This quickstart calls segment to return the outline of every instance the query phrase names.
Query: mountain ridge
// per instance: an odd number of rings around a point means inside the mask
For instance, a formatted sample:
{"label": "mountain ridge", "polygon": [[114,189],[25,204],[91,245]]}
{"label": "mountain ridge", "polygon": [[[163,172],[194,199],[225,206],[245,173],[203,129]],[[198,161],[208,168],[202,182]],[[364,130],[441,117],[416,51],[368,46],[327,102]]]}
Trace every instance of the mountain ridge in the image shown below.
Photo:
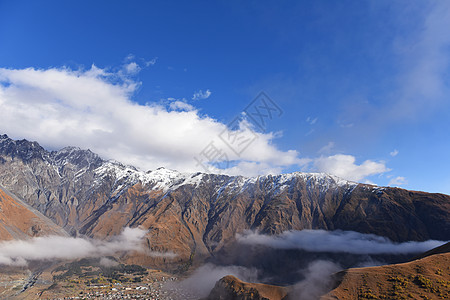
{"label": "mountain ridge", "polygon": [[[148,230],[147,245],[152,251],[175,251],[180,261],[192,261],[192,257],[208,257],[234,242],[236,234],[245,230],[256,230],[266,234],[278,234],[288,230],[315,229],[336,230],[350,230],[381,235],[397,242],[412,240],[422,241],[429,239],[446,240],[450,234],[450,196],[439,194],[409,191],[397,188],[381,187],[343,180],[335,176],[319,173],[295,173],[252,177],[199,173],[183,173],[163,168],[145,172],[117,162],[104,160],[93,152],[75,147],[66,147],[58,151],[48,152],[36,142],[15,141],[2,134],[0,138],[0,184],[59,225],[72,235],[80,234],[102,239],[118,234],[124,226],[140,226]],[[144,262],[150,258],[135,256],[136,262]],[[151,258],[162,262],[162,258]]]}

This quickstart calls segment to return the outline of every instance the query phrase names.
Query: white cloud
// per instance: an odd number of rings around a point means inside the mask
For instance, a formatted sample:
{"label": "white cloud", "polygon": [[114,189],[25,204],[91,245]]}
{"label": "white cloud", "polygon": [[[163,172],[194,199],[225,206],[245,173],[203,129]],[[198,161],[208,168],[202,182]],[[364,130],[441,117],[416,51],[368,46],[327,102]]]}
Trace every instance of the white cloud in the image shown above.
{"label": "white cloud", "polygon": [[[196,109],[191,105],[183,101],[177,100],[175,101],[174,101],[169,104],[169,108],[173,110],[178,110],[191,111]],[[170,98],[168,100],[172,99],[174,98]]]}
{"label": "white cloud", "polygon": [[84,238],[79,238],[56,236],[36,237],[29,240],[17,240],[0,242],[0,264],[13,265],[26,265],[27,261],[34,260],[74,259],[86,257],[98,257],[112,255],[118,252],[127,251],[144,251],[142,241],[147,231],[137,228],[132,228],[126,227],[120,235],[109,241],[101,241]]}
{"label": "white cloud", "polygon": [[397,176],[399,177],[396,177],[390,180],[388,184],[390,186],[399,186],[407,184],[407,181],[405,177]]}
{"label": "white cloud", "polygon": [[209,98],[212,93],[211,92],[208,88],[204,93],[202,90],[198,90],[200,91],[194,93],[192,99],[194,100],[198,100],[205,99]]}
{"label": "white cloud", "polygon": [[317,122],[318,118],[308,117],[306,120],[306,122],[310,124],[311,125],[313,125]]}
{"label": "white cloud", "polygon": [[147,68],[156,64],[157,60],[157,57],[154,58],[150,60],[147,60],[143,58],[137,57],[133,54],[130,54],[125,57],[124,61],[125,63],[123,67],[125,74],[123,75],[135,75],[141,71],[142,69]]}
{"label": "white cloud", "polygon": [[135,55],[131,53],[129,54],[125,57],[125,61],[131,61],[135,60]]}
{"label": "white cloud", "polygon": [[365,180],[364,181],[365,184],[373,185],[377,185],[377,184],[370,180],[367,179]]}
{"label": "white cloud", "polygon": [[391,153],[390,151],[390,155],[393,157],[397,156],[399,152],[397,149],[394,149]]}
{"label": "white cloud", "polygon": [[355,125],[352,123],[344,123],[338,122],[339,126],[342,128],[351,128]]}
{"label": "white cloud", "polygon": [[[275,133],[257,133],[258,138],[239,156],[234,153],[218,138],[219,134],[233,135],[236,131],[229,130],[225,124],[207,116],[201,115],[194,107],[179,102],[172,105],[172,108],[157,104],[141,105],[132,101],[131,97],[139,83],[123,77],[121,73],[113,73],[93,66],[88,70],[73,70],[66,68],[34,69],[8,69],[0,68],[0,129],[13,138],[24,138],[38,141],[44,146],[51,149],[57,149],[70,145],[88,148],[105,158],[112,158],[145,170],[157,168],[161,166],[186,172],[205,171],[194,159],[213,140],[220,149],[227,152],[229,160],[235,162],[239,169],[235,168],[229,171],[234,173],[239,171],[242,175],[253,175],[280,170],[288,166],[294,166],[300,162],[297,151],[281,151],[274,145]],[[245,136],[255,135],[249,127],[238,131]]]}
{"label": "white cloud", "polygon": [[305,136],[308,136],[315,132],[315,129],[312,129],[306,133]]}
{"label": "white cloud", "polygon": [[129,64],[133,64],[141,68],[140,64],[141,65],[148,67],[155,65],[157,61],[158,57],[154,57],[153,59],[149,60],[147,60],[143,58],[137,57],[133,54],[129,53],[125,58],[124,61]]}
{"label": "white cloud", "polygon": [[156,64],[158,58],[156,57],[148,61],[145,61],[145,66],[147,67],[152,66]]}
{"label": "white cloud", "polygon": [[365,160],[361,165],[355,164],[356,160],[354,156],[348,155],[338,154],[331,156],[325,157],[323,156],[315,159],[313,164],[315,169],[320,172],[323,172],[335,175],[345,179],[355,181],[359,181],[365,178],[365,177],[377,174],[381,174],[390,171],[386,166],[384,162],[377,162],[370,160]]}
{"label": "white cloud", "polygon": [[[124,77],[120,72],[112,73],[93,65],[89,70],[72,70],[67,68],[42,70],[30,68],[17,70],[0,68],[0,129],[13,138],[24,138],[38,141],[51,150],[57,149],[70,145],[88,148],[105,158],[118,160],[145,170],[157,168],[161,166],[186,172],[206,171],[193,157],[198,158],[204,149],[212,142],[223,152],[231,163],[227,170],[220,170],[207,164],[209,172],[220,172],[233,175],[245,175],[249,176],[280,173],[286,168],[303,168],[312,162],[312,169],[333,174],[347,179],[359,181],[370,175],[383,173],[389,170],[383,162],[366,161],[359,165],[355,164],[355,157],[348,155],[337,155],[312,159],[301,158],[296,150],[281,151],[274,144],[274,140],[281,134],[272,132],[256,133],[249,122],[241,121],[239,129],[229,129],[225,124],[207,116],[201,115],[197,109],[184,100],[172,99],[165,105],[151,103],[143,106],[130,100],[139,83]],[[245,150],[237,154],[219,136],[237,136],[253,140]],[[331,141],[321,151],[331,150],[334,145]]]}
{"label": "white cloud", "polygon": [[422,116],[438,107],[447,101],[449,89],[448,82],[448,72],[450,64],[449,52],[450,38],[445,29],[450,27],[450,1],[431,1],[421,3],[416,3],[408,7],[415,9],[415,13],[407,15],[409,23],[411,16],[415,18],[416,30],[412,30],[407,34],[398,36],[394,45],[404,67],[397,80],[400,84],[396,97],[397,101],[389,104],[388,110],[392,119],[398,121],[399,117],[408,118],[415,118],[418,114]]}
{"label": "white cloud", "polygon": [[320,149],[319,149],[318,153],[330,153],[333,148],[334,148],[335,144],[335,143],[330,141],[329,143],[328,141],[328,144],[324,146]]}
{"label": "white cloud", "polygon": [[131,62],[127,64],[124,67],[127,73],[131,75],[138,74],[141,69],[139,65],[135,62]]}
{"label": "white cloud", "polygon": [[247,231],[242,234],[237,234],[237,240],[241,243],[252,245],[262,245],[278,249],[299,249],[312,252],[353,253],[351,254],[396,254],[421,253],[444,244],[444,241],[431,240],[422,242],[413,241],[401,243],[395,243],[387,238],[371,234],[367,234],[351,231],[344,231],[306,230],[296,231],[286,231],[279,235],[265,235],[251,231]]}

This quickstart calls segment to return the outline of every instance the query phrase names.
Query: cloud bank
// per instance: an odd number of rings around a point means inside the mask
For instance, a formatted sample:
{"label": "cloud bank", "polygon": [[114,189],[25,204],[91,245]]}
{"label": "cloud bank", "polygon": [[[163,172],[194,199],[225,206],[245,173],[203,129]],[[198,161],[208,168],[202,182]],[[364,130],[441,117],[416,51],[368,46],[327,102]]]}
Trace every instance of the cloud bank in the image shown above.
{"label": "cloud bank", "polygon": [[[338,155],[315,158],[301,158],[296,150],[280,150],[273,141],[282,135],[278,132],[258,132],[252,124],[243,119],[232,128],[217,120],[202,114],[193,105],[181,100],[172,101],[165,104],[155,103],[139,104],[133,101],[133,95],[141,84],[131,78],[143,68],[130,57],[120,71],[114,72],[99,68],[94,65],[88,70],[73,70],[67,67],[43,69],[10,69],[0,68],[0,127],[3,132],[18,140],[24,138],[38,141],[49,150],[56,150],[70,145],[92,150],[104,158],[117,160],[144,170],[151,170],[162,166],[184,172],[208,172],[250,176],[280,173],[287,168],[325,172],[337,175],[350,180],[360,180],[367,176],[383,173],[389,170],[384,163],[367,160],[360,165],[355,163],[355,157],[348,155]],[[211,95],[210,90],[196,92],[192,99],[205,99]],[[209,152],[208,145],[212,146],[220,152]],[[248,146],[244,142],[251,140]],[[208,153],[208,157],[201,156]]]}
{"label": "cloud bank", "polygon": [[[168,106],[154,103],[143,105],[133,102],[132,97],[140,83],[133,80],[126,73],[136,73],[139,67],[131,61],[125,67],[126,71],[111,72],[93,66],[87,70],[73,70],[69,68],[28,69],[10,69],[0,68],[0,129],[14,138],[24,138],[36,140],[51,149],[59,149],[68,145],[72,145],[90,149],[105,158],[118,160],[145,170],[157,168],[161,166],[188,172],[206,171],[194,158],[199,155],[213,140],[216,147],[227,153],[227,160],[234,162],[233,168],[224,173],[238,173],[249,175],[271,172],[280,172],[284,167],[298,164],[298,152],[293,150],[281,151],[272,143],[276,136],[274,133],[259,133],[257,139],[241,154],[237,155],[219,138],[220,134],[227,136],[238,134],[243,137],[254,136],[251,128],[228,129],[225,124],[209,117],[201,115],[198,110],[186,103],[178,102]],[[197,93],[196,98],[209,97],[211,91]],[[210,171],[217,171],[213,165]]]}
{"label": "cloud bank", "polygon": [[98,257],[112,255],[118,252],[127,251],[144,251],[142,244],[142,239],[144,238],[147,231],[137,228],[127,228],[123,230],[121,234],[109,241],[101,241],[89,239],[57,236],[37,237],[27,240],[21,240],[5,241],[0,243],[0,265],[26,265],[28,260],[35,260],[72,259],[77,259],[85,257]]}
{"label": "cloud bank", "polygon": [[390,180],[388,184],[390,186],[399,186],[407,184],[407,181],[405,177],[399,176],[397,177],[396,177]]}
{"label": "cloud bank", "polygon": [[314,160],[314,166],[318,171],[327,173],[335,175],[343,178],[349,180],[356,181],[360,181],[365,178],[372,175],[385,173],[391,170],[385,166],[385,162],[377,162],[370,160],[365,160],[361,165],[355,164],[356,160],[354,156],[348,155],[339,154],[326,157],[322,156]]}
{"label": "cloud bank", "polygon": [[348,253],[353,254],[398,254],[421,253],[444,244],[446,242],[433,240],[418,242],[413,241],[401,243],[395,243],[387,238],[371,234],[365,234],[352,231],[336,231],[314,230],[302,230],[300,231],[287,231],[275,236],[264,235],[256,232],[248,231],[237,235],[237,240],[241,243],[252,245],[261,245],[278,249],[296,249],[314,252]]}

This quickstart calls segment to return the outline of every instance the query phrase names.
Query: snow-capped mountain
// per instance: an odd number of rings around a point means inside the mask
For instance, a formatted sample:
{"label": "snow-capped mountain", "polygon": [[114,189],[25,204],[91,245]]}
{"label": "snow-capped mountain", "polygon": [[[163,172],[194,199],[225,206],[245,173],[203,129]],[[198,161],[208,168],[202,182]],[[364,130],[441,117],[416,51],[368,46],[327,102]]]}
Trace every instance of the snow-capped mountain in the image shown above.
{"label": "snow-capped mountain", "polygon": [[149,230],[148,247],[153,250],[173,251],[186,261],[194,254],[207,256],[215,253],[234,240],[237,233],[250,229],[272,234],[308,228],[332,230],[339,229],[378,234],[396,241],[436,239],[445,241],[450,235],[450,196],[408,191],[396,188],[384,188],[347,181],[331,175],[320,173],[299,173],[250,177],[197,173],[183,173],[163,168],[146,172],[111,160],[104,160],[90,151],[72,147],[50,152],[41,147],[38,143],[24,140],[15,141],[4,135],[0,135],[0,185],[49,218],[72,235],[81,234],[102,238],[119,233],[124,226],[140,226]]}

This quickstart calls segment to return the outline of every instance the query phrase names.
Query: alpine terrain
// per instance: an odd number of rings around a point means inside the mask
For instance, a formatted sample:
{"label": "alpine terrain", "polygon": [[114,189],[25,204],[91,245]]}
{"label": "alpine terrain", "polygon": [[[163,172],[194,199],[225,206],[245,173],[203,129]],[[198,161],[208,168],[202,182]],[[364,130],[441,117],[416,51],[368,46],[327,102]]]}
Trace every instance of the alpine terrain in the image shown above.
{"label": "alpine terrain", "polygon": [[[0,135],[0,240],[20,240],[38,236],[53,235],[90,238],[107,241],[119,235],[125,227],[146,229],[144,244],[147,252],[123,252],[119,259],[125,263],[160,269],[173,274],[187,274],[205,262],[228,264],[242,263],[242,258],[253,267],[276,271],[283,267],[295,266],[294,258],[308,257],[286,250],[266,262],[263,258],[274,251],[238,245],[236,235],[248,230],[271,236],[292,230],[313,229],[353,231],[385,237],[394,242],[437,240],[446,241],[450,236],[450,196],[350,182],[325,173],[299,173],[248,177],[198,173],[183,173],[163,168],[145,171],[110,160],[105,160],[89,150],[67,147],[57,151],[48,151],[35,142],[11,139],[6,135]],[[253,265],[245,253],[259,255],[259,262]],[[284,284],[281,276],[275,283]],[[349,272],[345,278],[351,278],[353,272]],[[231,276],[223,282],[235,280]],[[333,294],[343,293],[341,288]]]}

